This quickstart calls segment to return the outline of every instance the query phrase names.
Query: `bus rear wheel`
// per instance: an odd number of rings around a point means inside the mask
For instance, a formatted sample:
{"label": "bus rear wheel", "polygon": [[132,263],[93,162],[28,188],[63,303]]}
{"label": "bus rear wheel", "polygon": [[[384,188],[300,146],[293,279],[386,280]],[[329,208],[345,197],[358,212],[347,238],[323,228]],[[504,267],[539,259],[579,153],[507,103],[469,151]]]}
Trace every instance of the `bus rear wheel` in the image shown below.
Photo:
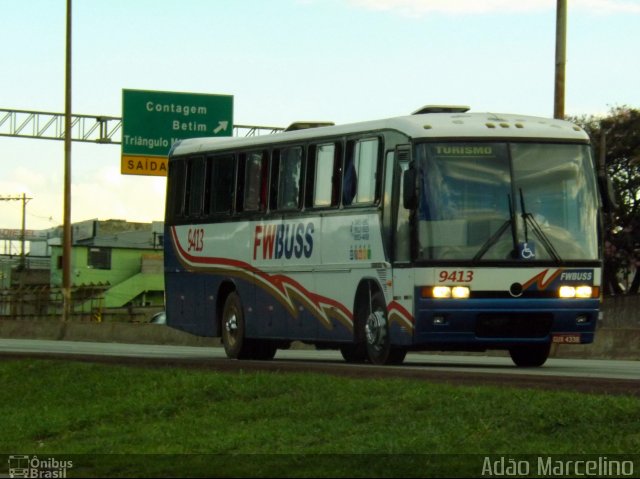
{"label": "bus rear wheel", "polygon": [[245,329],[244,310],[239,295],[235,292],[231,292],[227,298],[224,305],[222,319],[222,341],[227,357],[231,359],[246,359],[250,357],[250,346],[249,342],[245,337]]}
{"label": "bus rear wheel", "polygon": [[550,343],[543,344],[523,345],[509,349],[510,356],[515,364],[519,367],[538,367],[543,365],[546,361],[549,355],[550,349]]}
{"label": "bus rear wheel", "polygon": [[250,358],[258,360],[271,360],[274,358],[277,351],[277,346],[273,343],[267,340],[262,341],[258,340],[250,340],[251,346]]}

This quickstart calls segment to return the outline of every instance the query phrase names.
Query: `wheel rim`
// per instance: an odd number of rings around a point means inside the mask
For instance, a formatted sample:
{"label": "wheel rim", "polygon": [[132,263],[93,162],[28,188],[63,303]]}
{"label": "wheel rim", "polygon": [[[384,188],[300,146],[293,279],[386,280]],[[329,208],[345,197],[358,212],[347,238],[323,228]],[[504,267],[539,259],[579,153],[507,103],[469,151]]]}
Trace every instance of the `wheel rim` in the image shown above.
{"label": "wheel rim", "polygon": [[226,333],[227,342],[229,347],[234,347],[237,341],[238,322],[237,317],[234,310],[226,320],[224,326]]}
{"label": "wheel rim", "polygon": [[383,312],[378,310],[371,313],[368,317],[365,326],[365,331],[368,345],[378,350],[383,349],[387,334],[386,319]]}

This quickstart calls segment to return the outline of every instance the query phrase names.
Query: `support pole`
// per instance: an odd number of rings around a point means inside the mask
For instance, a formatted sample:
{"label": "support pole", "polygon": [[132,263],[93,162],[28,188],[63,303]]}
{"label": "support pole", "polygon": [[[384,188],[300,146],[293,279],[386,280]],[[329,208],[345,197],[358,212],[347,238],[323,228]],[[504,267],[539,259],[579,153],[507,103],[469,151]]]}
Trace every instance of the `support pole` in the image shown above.
{"label": "support pole", "polygon": [[28,198],[24,192],[21,197],[22,203],[22,213],[21,236],[21,252],[20,267],[23,272],[26,266],[26,253],[25,249],[26,235],[26,205],[28,201],[33,198]]}
{"label": "support pole", "polygon": [[71,236],[72,232],[71,227],[71,148],[72,134],[71,130],[72,104],[71,100],[72,96],[71,82],[72,38],[72,0],[67,0],[66,31],[66,54],[65,77],[65,114],[64,159],[64,200],[63,223],[63,282],[62,286],[63,294],[63,321],[69,321],[71,314],[71,248],[72,240]]}
{"label": "support pole", "polygon": [[565,115],[565,81],[566,59],[566,39],[567,17],[567,0],[557,0],[556,31],[555,73],[554,111],[554,118],[559,119],[563,119]]}

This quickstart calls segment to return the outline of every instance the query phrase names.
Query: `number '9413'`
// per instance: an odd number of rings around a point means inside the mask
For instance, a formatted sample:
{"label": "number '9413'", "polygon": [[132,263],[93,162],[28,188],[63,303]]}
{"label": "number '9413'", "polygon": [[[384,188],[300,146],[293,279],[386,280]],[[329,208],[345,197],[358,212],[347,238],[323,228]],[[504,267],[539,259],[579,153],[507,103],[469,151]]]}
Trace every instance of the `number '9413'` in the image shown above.
{"label": "number '9413'", "polygon": [[445,270],[441,270],[438,275],[438,279],[440,283],[449,282],[458,282],[456,283],[465,282],[470,282],[473,280],[474,272],[470,270],[453,270],[449,271]]}
{"label": "number '9413'", "polygon": [[189,229],[188,234],[188,251],[194,251],[199,252],[203,250],[204,246],[204,229],[200,228],[193,229]]}

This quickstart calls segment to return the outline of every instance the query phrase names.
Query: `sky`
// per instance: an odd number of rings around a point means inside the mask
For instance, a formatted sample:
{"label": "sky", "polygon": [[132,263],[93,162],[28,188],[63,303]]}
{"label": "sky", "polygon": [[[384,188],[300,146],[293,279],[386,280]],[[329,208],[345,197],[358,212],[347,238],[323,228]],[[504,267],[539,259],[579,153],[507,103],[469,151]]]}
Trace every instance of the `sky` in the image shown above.
{"label": "sky", "polygon": [[[121,117],[122,89],[135,89],[234,95],[234,124],[285,126],[296,120],[332,121],[339,124],[404,115],[426,104],[470,105],[472,110],[553,117],[556,0],[73,0],[72,113]],[[604,115],[612,107],[626,105],[640,109],[640,0],[568,0],[566,87],[566,115]],[[0,108],[64,113],[66,0],[0,0]],[[165,178],[120,175],[120,145],[72,143],[72,221],[118,219],[149,221],[164,219]],[[26,228],[43,229],[62,224],[64,143],[60,141],[0,137],[0,196],[28,194],[32,198],[27,205]],[[21,203],[0,201],[0,228],[21,228]]]}

